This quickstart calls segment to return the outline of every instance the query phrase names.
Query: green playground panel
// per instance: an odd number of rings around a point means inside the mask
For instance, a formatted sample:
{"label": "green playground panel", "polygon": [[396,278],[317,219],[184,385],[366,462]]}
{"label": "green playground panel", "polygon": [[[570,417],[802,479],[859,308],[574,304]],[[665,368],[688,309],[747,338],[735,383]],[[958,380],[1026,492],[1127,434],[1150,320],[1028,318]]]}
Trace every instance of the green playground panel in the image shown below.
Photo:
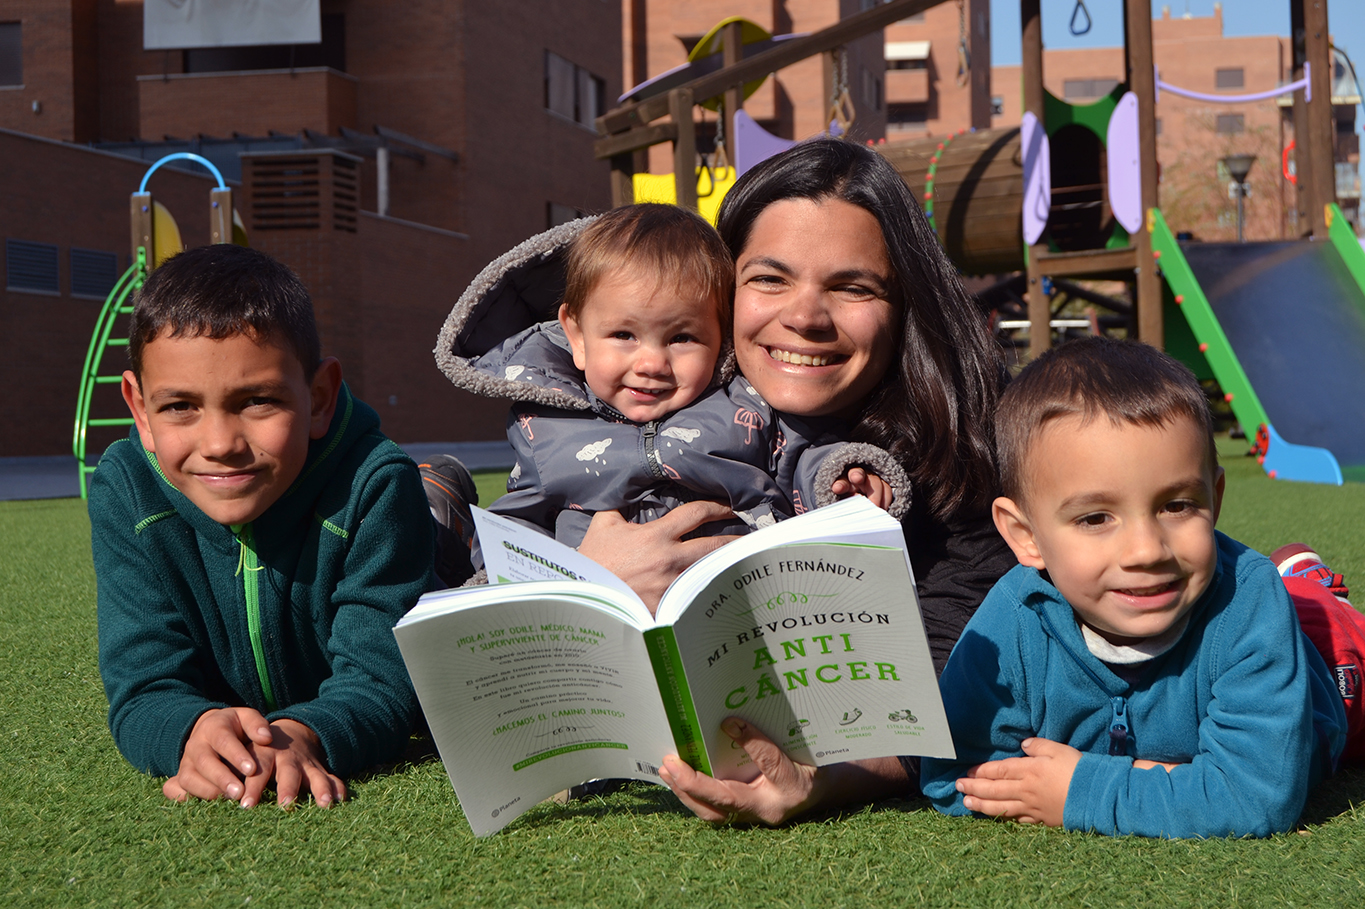
{"label": "green playground panel", "polygon": [[1270,421],[1172,232],[1159,209],[1152,208],[1148,213],[1148,226],[1158,267],[1167,285],[1164,329],[1167,349],[1184,362],[1202,379],[1213,378],[1218,381],[1234,414],[1244,429],[1251,432]]}

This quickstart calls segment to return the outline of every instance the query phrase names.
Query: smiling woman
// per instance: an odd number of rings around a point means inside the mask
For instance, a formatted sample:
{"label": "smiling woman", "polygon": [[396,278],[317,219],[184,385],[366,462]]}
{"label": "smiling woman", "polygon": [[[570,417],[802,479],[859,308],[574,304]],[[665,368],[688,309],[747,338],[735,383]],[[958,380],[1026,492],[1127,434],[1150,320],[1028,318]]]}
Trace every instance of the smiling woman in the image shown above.
{"label": "smiling woman", "polygon": [[[996,580],[1015,563],[990,521],[988,507],[998,488],[991,417],[1007,376],[998,350],[904,181],[876,151],[837,139],[806,141],[748,171],[725,198],[716,226],[735,260],[734,340],[738,365],[750,385],[792,425],[879,445],[889,451],[911,477],[914,497],[903,523],[931,651],[940,671],[965,624]],[[902,793],[915,786],[916,762],[896,759],[815,768],[794,764],[759,730],[733,719],[724,728],[763,771],[757,780],[744,784],[707,778],[669,755],[662,774],[685,804],[703,819],[779,823],[814,808]],[[597,514],[579,550],[608,566],[645,596],[662,588],[699,553],[680,537],[716,514],[701,502],[685,505],[652,524],[633,526],[608,513]]]}

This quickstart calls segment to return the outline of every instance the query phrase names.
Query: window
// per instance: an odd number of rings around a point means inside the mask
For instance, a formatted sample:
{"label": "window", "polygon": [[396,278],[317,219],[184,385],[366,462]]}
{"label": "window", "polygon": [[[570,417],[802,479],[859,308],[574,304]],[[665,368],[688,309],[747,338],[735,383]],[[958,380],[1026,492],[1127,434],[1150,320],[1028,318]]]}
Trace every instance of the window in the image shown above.
{"label": "window", "polygon": [[323,13],[320,20],[321,42],[317,44],[232,46],[196,48],[183,51],[183,71],[187,73],[250,71],[258,70],[308,68],[325,66],[342,72],[346,71],[344,14]]}
{"label": "window", "polygon": [[1240,114],[1219,114],[1216,119],[1216,132],[1220,134],[1236,134],[1244,132],[1245,128],[1244,121],[1244,115]]}
{"label": "window", "polygon": [[116,283],[118,278],[118,258],[116,253],[103,251],[72,248],[70,252],[71,280],[71,296],[76,297],[85,297],[105,299]]}
{"label": "window", "polygon": [[1118,79],[1101,78],[1097,79],[1064,80],[1064,96],[1065,100],[1084,99],[1097,99],[1108,95],[1119,83]]}
{"label": "window", "polygon": [[884,56],[886,68],[895,70],[910,69],[922,70],[927,69],[931,50],[931,42],[927,40],[886,42],[884,46]]}
{"label": "window", "polygon": [[606,89],[604,80],[552,52],[545,51],[545,107],[552,112],[592,129],[596,118],[606,110]]}
{"label": "window", "polygon": [[22,49],[22,26],[20,22],[0,22],[0,86],[21,86],[23,82]]}
{"label": "window", "polygon": [[1237,68],[1217,69],[1215,73],[1215,84],[1217,89],[1239,89],[1244,87],[1244,68]]}
{"label": "window", "polygon": [[1003,116],[1004,112],[1003,105],[1003,96],[992,96],[990,100],[990,112],[991,116]]}
{"label": "window", "polygon": [[882,106],[882,81],[864,66],[861,70],[862,76],[862,85],[863,105],[879,111]]}
{"label": "window", "polygon": [[904,128],[926,128],[928,117],[928,103],[901,103],[901,104],[887,104],[887,118],[889,126]]}
{"label": "window", "polygon": [[1155,120],[1155,135],[1159,137],[1162,133],[1163,126],[1162,125],[1162,119],[1158,117]]}
{"label": "window", "polygon": [[59,294],[58,275],[58,246],[18,240],[6,239],[6,289],[51,294]]}

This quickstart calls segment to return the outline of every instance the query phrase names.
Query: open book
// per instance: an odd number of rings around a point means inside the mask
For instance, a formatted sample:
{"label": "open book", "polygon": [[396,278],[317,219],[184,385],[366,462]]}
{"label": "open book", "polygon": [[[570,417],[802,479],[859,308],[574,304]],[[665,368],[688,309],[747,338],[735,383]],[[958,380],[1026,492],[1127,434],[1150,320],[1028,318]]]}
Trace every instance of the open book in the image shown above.
{"label": "open book", "polygon": [[394,631],[441,757],[475,835],[494,833],[537,802],[570,786],[595,778],[633,778],[658,782],[658,763],[669,752],[717,778],[751,780],[759,771],[719,728],[726,716],[739,716],[767,734],[798,761],[818,765],[890,755],[955,756],[918,608],[900,524],[858,496],[751,533],[698,561],[671,584],[654,617],[620,579],[570,548],[515,522],[475,509],[477,529],[490,579],[499,583],[426,594]]}

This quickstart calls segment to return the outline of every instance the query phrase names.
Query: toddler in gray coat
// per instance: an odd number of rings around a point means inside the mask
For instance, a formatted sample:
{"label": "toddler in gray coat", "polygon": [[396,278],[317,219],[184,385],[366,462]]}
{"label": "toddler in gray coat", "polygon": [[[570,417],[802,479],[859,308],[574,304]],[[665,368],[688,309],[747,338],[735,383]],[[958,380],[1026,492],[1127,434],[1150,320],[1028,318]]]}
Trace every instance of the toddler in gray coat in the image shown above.
{"label": "toddler in gray coat", "polygon": [[456,385],[476,393],[514,399],[507,434],[517,456],[506,494],[489,509],[520,520],[577,547],[596,511],[618,510],[630,521],[647,522],[688,500],[707,499],[729,503],[738,520],[702,528],[705,534],[744,532],[857,492],[899,516],[909,505],[908,482],[901,467],[882,448],[843,442],[848,427],[839,420],[792,418],[775,412],[734,369],[729,341],[734,264],[716,232],[696,214],[671,205],[641,204],[565,225],[533,238],[491,264],[462,297],[442,332],[437,360]]}

